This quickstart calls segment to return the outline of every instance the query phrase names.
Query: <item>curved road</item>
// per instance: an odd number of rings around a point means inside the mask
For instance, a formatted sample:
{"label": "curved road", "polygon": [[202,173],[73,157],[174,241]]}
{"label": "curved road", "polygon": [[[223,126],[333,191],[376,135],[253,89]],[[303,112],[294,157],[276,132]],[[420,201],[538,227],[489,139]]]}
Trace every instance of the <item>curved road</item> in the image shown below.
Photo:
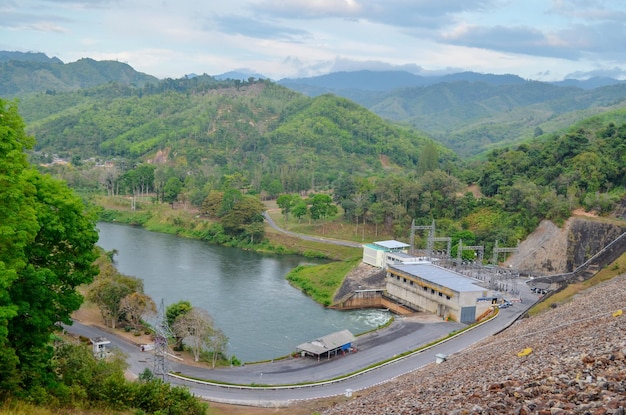
{"label": "curved road", "polygon": [[[355,391],[365,389],[385,382],[434,362],[437,354],[445,354],[454,360],[454,354],[483,339],[508,327],[536,301],[537,296],[531,293],[526,284],[520,284],[523,301],[500,311],[497,317],[472,329],[429,348],[366,371],[363,369],[429,343],[464,326],[459,323],[443,322],[421,322],[412,318],[400,318],[388,328],[359,337],[357,341],[358,352],[321,361],[310,358],[292,358],[269,363],[248,365],[232,368],[210,369],[185,366],[171,358],[169,381],[174,384],[185,385],[196,395],[211,401],[260,406],[285,406],[294,401],[340,395],[349,389]],[[127,354],[131,372],[137,374],[148,368],[153,369],[153,355],[149,352],[141,352],[137,346],[99,329],[77,323],[65,328],[70,332],[91,338],[105,336],[111,341],[110,347],[119,348]],[[205,382],[187,380],[177,377],[178,374],[208,381]],[[333,381],[329,380],[362,370],[358,374]]]}
{"label": "curved road", "polygon": [[263,215],[265,219],[268,223],[270,227],[282,233],[302,239],[307,240],[337,245],[360,248],[364,245],[362,244],[353,242],[313,236],[288,231],[278,226],[268,213],[268,212],[264,210]]}

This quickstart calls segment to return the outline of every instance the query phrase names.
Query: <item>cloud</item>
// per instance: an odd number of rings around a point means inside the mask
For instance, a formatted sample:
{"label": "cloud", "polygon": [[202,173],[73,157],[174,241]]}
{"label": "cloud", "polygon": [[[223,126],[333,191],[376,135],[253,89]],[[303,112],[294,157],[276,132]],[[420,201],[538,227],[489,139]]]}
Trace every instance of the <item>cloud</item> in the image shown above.
{"label": "cloud", "polygon": [[357,17],[360,13],[362,7],[357,0],[264,0],[253,5],[254,10],[258,13],[284,18],[301,19],[315,19],[333,17]]}
{"label": "cloud", "polygon": [[39,15],[28,13],[16,12],[9,10],[0,13],[0,27],[3,27],[13,29],[24,29],[42,32],[50,32],[65,33],[68,31],[61,25],[71,20],[60,16],[47,14],[45,15]]}
{"label": "cloud", "polygon": [[604,68],[587,71],[577,71],[569,73],[564,77],[567,79],[587,79],[597,77],[605,77],[617,79],[622,79],[626,78],[626,70],[619,67],[614,67],[612,68]]}
{"label": "cloud", "polygon": [[281,18],[298,19],[344,18],[355,19],[362,19],[391,26],[402,27],[437,27],[451,22],[456,14],[467,12],[486,10],[494,6],[495,0],[367,0],[262,0],[252,5],[255,12],[261,14],[269,15]]}
{"label": "cloud", "polygon": [[225,16],[216,16],[204,25],[204,30],[217,30],[229,34],[237,34],[249,37],[265,39],[270,39],[288,41],[297,41],[301,38],[308,36],[308,32],[304,30],[289,27],[242,16],[230,15]]}
{"label": "cloud", "polygon": [[415,64],[404,64],[398,65],[377,60],[357,60],[340,57],[338,57],[331,63],[330,70],[332,72],[368,70],[375,71],[407,71],[416,74],[424,73],[424,68]]}
{"label": "cloud", "polygon": [[531,27],[521,26],[503,27],[505,26],[485,27],[470,25],[461,25],[451,32],[445,33],[441,36],[441,42],[462,46],[486,49],[510,53],[524,54],[536,56],[555,57],[573,60],[580,58],[579,44],[556,33],[547,34]]}
{"label": "cloud", "polygon": [[626,12],[615,8],[617,2],[613,0],[597,0],[593,1],[587,0],[554,0],[551,9],[553,13],[575,19],[580,19],[586,21],[608,21],[623,22],[626,18]]}

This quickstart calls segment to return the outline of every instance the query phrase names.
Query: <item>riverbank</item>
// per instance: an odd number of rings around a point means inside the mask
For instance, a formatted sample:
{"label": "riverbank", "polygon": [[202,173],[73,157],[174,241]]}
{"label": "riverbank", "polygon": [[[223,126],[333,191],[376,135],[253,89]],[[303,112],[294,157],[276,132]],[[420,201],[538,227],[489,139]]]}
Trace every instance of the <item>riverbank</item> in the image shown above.
{"label": "riverbank", "polygon": [[[361,251],[359,247],[335,244],[327,240],[314,240],[301,238],[291,233],[286,233],[265,223],[265,240],[261,243],[255,244],[234,240],[223,234],[216,233],[214,226],[217,222],[201,216],[198,210],[184,204],[168,204],[152,203],[148,200],[134,202],[134,210],[131,199],[127,197],[111,197],[99,196],[94,198],[92,202],[100,209],[99,220],[106,222],[114,222],[143,227],[150,231],[171,234],[183,237],[203,240],[215,244],[259,252],[283,255],[298,255],[309,258],[321,258],[337,261],[355,258],[361,255]],[[275,203],[268,203],[268,209],[275,209]]]}

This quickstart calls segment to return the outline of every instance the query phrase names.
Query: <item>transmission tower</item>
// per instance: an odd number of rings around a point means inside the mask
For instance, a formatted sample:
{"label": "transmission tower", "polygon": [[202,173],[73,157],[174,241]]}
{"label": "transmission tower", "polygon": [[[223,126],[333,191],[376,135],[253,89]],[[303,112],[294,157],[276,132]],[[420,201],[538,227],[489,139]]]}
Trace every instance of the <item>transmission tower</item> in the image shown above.
{"label": "transmission tower", "polygon": [[477,259],[479,264],[482,264],[484,253],[484,246],[463,246],[461,238],[458,243],[457,254],[457,262],[459,265],[462,261],[462,251],[470,250],[475,252],[475,255],[477,255]]}
{"label": "transmission tower", "polygon": [[172,337],[172,333],[167,321],[164,303],[164,299],[161,299],[155,326],[154,351],[154,368],[153,372],[155,376],[160,376],[164,380],[169,372],[168,359],[167,361],[168,347],[168,339]]}
{"label": "transmission tower", "polygon": [[515,248],[509,247],[500,248],[498,245],[498,240],[496,240],[495,245],[493,249],[493,257],[492,262],[494,265],[498,265],[499,254],[502,253],[519,253],[519,239]]}

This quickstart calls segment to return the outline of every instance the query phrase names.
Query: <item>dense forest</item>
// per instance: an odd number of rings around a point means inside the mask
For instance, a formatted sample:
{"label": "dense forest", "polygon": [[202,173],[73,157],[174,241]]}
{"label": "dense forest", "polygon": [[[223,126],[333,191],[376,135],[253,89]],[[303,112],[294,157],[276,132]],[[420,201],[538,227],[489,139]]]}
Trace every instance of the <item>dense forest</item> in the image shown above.
{"label": "dense forest", "polygon": [[525,80],[515,75],[500,75],[466,72],[436,77],[421,77],[404,72],[382,72],[359,71],[329,74],[323,76],[293,80],[280,80],[280,84],[311,96],[330,93],[347,98],[365,107],[385,119],[410,125],[422,131],[463,157],[474,156],[506,144],[511,144],[540,135],[560,132],[578,120],[624,107],[626,103],[626,86],[623,81],[599,78],[582,81],[551,83]]}
{"label": "dense forest", "polygon": [[[118,84],[107,84],[77,91],[33,94],[21,98],[20,109],[38,143],[31,159],[38,163],[51,163],[56,156],[71,164],[53,164],[48,169],[82,192],[105,192],[109,195],[150,195],[163,203],[187,203],[218,222],[203,236],[221,243],[229,239],[262,242],[262,206],[251,199],[281,198],[284,215],[316,221],[334,219],[357,224],[368,224],[398,239],[407,239],[411,223],[428,224],[437,219],[440,234],[485,246],[488,252],[497,240],[502,245],[513,245],[534,229],[543,218],[560,223],[579,207],[608,214],[623,195],[623,160],[613,150],[623,138],[622,123],[626,120],[625,109],[607,111],[579,122],[557,134],[541,134],[507,147],[500,147],[477,159],[462,159],[421,132],[391,124],[349,100],[331,95],[306,97],[267,80],[217,80],[207,75],[188,79],[167,80],[141,87]],[[333,209],[320,204],[324,194],[331,198]],[[519,96],[532,96],[536,85]]]}

